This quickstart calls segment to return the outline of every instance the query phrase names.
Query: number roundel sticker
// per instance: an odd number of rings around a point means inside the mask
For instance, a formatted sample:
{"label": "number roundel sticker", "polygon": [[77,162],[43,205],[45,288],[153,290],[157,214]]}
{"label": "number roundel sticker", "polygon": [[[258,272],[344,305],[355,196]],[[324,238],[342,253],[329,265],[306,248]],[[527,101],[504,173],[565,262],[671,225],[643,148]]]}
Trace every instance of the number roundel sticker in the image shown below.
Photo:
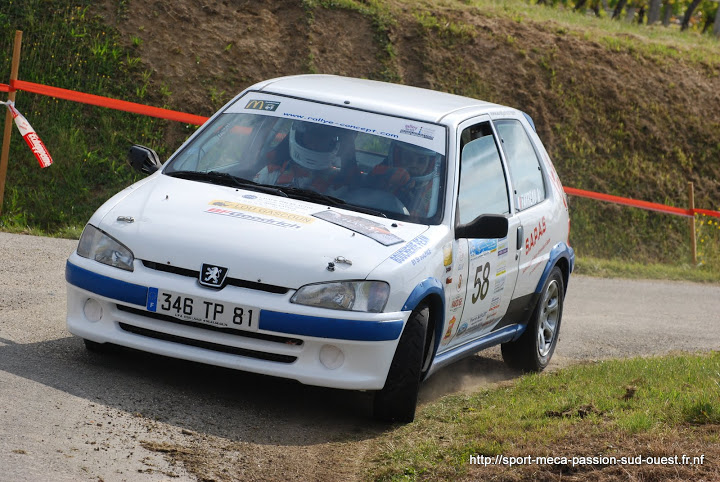
{"label": "number roundel sticker", "polygon": [[489,285],[490,263],[486,262],[483,267],[483,264],[477,266],[476,271],[474,287],[477,287],[477,292],[472,295],[472,302],[473,304],[480,300],[484,300],[487,295],[489,289]]}

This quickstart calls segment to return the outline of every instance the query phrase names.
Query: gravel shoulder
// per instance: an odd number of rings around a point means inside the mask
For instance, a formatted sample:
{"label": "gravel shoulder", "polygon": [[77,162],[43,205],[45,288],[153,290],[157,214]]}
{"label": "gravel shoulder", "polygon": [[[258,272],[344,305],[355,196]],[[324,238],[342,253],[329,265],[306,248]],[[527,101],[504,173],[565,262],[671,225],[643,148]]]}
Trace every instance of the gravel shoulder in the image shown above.
{"label": "gravel shoulder", "polygon": [[[297,383],[124,351],[100,355],[86,351],[82,342],[65,331],[65,260],[75,247],[76,241],[0,233],[0,477],[0,481],[79,480],[354,480],[362,478],[363,456],[387,427],[369,421],[371,402],[369,394],[304,386]],[[720,286],[673,282],[603,279],[575,276],[570,281],[559,344],[551,365],[554,369],[582,361],[686,351],[717,350],[720,346]],[[495,348],[439,371],[421,389],[421,404],[427,404],[448,393],[471,389],[518,377],[518,373],[505,369]]]}

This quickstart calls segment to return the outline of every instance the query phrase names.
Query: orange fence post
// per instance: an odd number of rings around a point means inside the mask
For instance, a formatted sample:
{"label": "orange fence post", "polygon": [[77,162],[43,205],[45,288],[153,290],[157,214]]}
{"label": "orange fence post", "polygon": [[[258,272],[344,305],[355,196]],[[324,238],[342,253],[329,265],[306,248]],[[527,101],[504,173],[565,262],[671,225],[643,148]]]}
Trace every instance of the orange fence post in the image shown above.
{"label": "orange fence post", "polygon": [[[2,150],[0,153],[0,214],[2,214],[6,176],[7,172],[11,136],[13,125],[13,120],[10,111],[6,110],[4,133],[2,145]],[[17,79],[19,69],[20,55],[22,36],[22,31],[17,30],[15,33],[14,46],[11,67],[10,80],[10,84]],[[8,94],[8,99],[14,102],[16,95],[15,90],[11,87]]]}
{"label": "orange fence post", "polygon": [[[693,266],[697,266],[697,246],[696,233],[695,218],[696,217],[692,216],[689,221],[691,240],[691,254]],[[693,211],[695,210],[694,195],[694,187],[693,182],[688,182],[689,209]]]}

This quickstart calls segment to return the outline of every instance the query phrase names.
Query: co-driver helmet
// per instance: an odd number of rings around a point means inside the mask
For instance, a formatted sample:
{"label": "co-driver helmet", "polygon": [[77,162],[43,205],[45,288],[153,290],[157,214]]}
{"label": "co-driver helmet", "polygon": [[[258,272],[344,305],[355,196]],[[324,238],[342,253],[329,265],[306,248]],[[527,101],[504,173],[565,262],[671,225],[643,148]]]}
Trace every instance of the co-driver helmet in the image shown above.
{"label": "co-driver helmet", "polygon": [[391,167],[395,167],[404,168],[410,175],[412,180],[419,182],[423,182],[430,181],[435,174],[436,167],[441,156],[438,153],[423,147],[399,141],[393,141],[390,147],[388,158],[388,162]]}

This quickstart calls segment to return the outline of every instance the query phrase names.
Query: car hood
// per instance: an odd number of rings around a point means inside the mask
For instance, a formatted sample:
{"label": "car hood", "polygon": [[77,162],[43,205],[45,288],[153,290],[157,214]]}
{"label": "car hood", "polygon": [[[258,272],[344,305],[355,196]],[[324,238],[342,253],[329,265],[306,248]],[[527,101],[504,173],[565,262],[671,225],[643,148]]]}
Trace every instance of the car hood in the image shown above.
{"label": "car hood", "polygon": [[90,221],[131,249],[137,259],[198,271],[204,263],[227,267],[229,277],[281,286],[294,289],[309,283],[345,279],[365,279],[372,270],[390,256],[426,230],[428,226],[401,222],[319,204],[252,191],[169,177],[159,173],[125,193],[113,206],[104,206],[99,211],[101,218]]}

